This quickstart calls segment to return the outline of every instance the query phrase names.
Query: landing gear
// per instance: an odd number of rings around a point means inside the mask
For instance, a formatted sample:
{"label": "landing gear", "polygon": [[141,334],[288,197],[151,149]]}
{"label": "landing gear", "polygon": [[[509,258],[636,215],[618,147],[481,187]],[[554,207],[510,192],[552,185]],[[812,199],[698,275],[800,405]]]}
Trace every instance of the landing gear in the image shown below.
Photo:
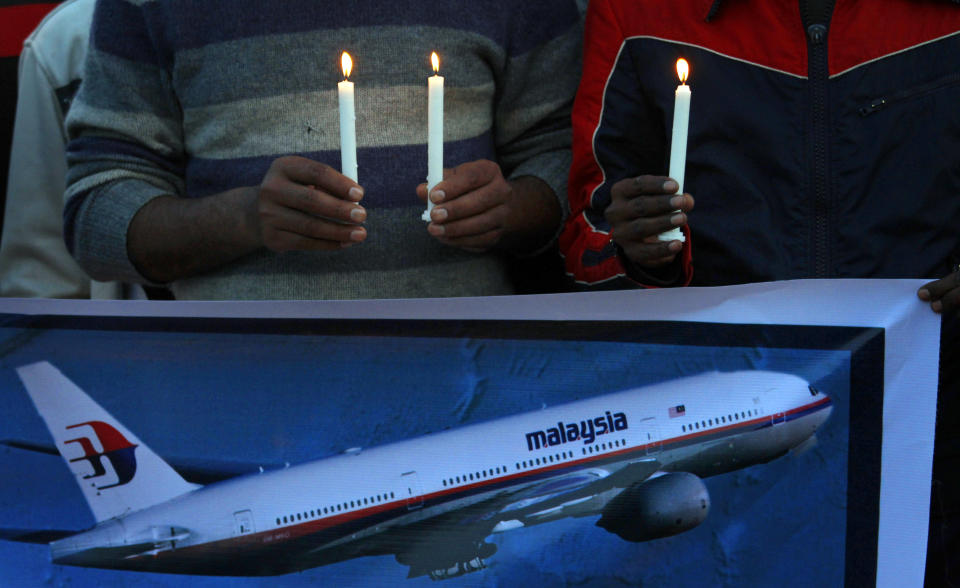
{"label": "landing gear", "polygon": [[430,545],[430,549],[425,549],[396,555],[398,563],[410,566],[410,578],[427,575],[433,580],[443,580],[457,577],[482,570],[487,567],[485,560],[494,555],[497,550],[497,546],[483,541],[453,541],[445,544],[435,543]]}
{"label": "landing gear", "polygon": [[440,580],[454,578],[469,573],[479,571],[487,567],[482,558],[478,556],[468,561],[458,563],[452,566],[434,570],[429,573],[429,577],[433,580]]}

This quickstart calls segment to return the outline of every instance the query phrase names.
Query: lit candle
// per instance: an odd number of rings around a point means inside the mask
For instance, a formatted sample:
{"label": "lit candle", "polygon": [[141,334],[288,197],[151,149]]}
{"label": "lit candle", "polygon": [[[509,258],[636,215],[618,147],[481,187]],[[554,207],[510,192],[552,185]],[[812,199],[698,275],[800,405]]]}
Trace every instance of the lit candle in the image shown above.
{"label": "lit candle", "polygon": [[434,51],[431,55],[432,64],[435,75],[428,78],[428,140],[427,209],[422,215],[422,220],[430,222],[430,213],[435,205],[429,198],[429,193],[443,178],[443,98],[444,78],[438,75],[439,67],[439,57]]}
{"label": "lit candle", "polygon": [[354,89],[354,84],[347,80],[352,70],[352,60],[347,52],[342,52],[341,63],[345,80],[338,84],[339,113],[341,156],[341,173],[356,182],[358,178],[355,125]]}
{"label": "lit candle", "polygon": [[[685,83],[689,73],[689,64],[682,58],[677,61],[676,68],[681,84],[676,88],[669,171],[669,176],[678,182],[679,187],[677,193],[683,194],[684,177],[686,158],[691,92],[689,87]],[[661,234],[658,237],[660,241],[670,241],[674,240],[685,241],[685,237],[678,226]]]}

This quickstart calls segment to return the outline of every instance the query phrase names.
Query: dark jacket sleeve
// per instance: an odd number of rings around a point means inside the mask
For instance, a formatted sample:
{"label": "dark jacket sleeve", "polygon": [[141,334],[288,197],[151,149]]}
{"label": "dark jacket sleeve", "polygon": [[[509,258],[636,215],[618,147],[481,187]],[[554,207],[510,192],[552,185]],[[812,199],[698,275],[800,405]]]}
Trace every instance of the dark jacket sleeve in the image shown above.
{"label": "dark jacket sleeve", "polygon": [[668,284],[627,271],[609,234],[609,226],[602,214],[611,201],[610,189],[616,181],[642,173],[655,173],[656,170],[639,170],[637,162],[650,158],[638,152],[661,148],[654,144],[660,139],[636,136],[629,129],[639,129],[630,120],[643,115],[645,104],[629,59],[622,55],[624,36],[615,13],[607,0],[590,0],[586,20],[583,73],[572,113],[573,137],[573,160],[569,180],[569,201],[571,210],[560,239],[560,248],[565,260],[565,270],[579,285],[621,288],[650,287],[688,284],[691,276],[689,237],[680,257],[681,270],[677,280]]}

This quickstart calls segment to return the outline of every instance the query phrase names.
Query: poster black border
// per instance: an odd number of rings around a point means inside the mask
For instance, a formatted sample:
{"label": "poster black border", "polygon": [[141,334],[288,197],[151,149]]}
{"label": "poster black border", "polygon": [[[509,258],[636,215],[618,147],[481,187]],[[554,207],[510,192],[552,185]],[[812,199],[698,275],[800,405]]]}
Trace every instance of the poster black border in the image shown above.
{"label": "poster black border", "polygon": [[[845,586],[876,585],[877,569],[884,395],[885,329],[878,327],[726,323],[693,321],[494,319],[401,319],[367,318],[333,319],[169,317],[113,317],[109,316],[0,314],[0,324],[2,328],[237,334],[263,334],[301,336],[345,336],[603,341],[692,346],[845,350],[850,352],[850,413],[848,449],[845,567]],[[0,357],[6,354],[0,346]]]}

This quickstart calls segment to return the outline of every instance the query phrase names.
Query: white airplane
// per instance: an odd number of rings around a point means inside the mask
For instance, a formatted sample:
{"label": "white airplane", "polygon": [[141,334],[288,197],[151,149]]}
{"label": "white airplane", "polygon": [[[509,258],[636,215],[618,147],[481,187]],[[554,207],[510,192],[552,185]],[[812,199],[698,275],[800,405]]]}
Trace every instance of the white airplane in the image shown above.
{"label": "white airplane", "polygon": [[97,522],[93,528],[50,542],[53,563],[90,567],[170,573],[239,576],[277,575],[368,555],[391,555],[410,568],[409,577],[449,578],[482,569],[497,547],[484,541],[489,535],[569,517],[600,515],[597,525],[632,542],[666,537],[693,528],[707,517],[710,498],[701,478],[763,463],[808,444],[832,411],[832,400],[798,376],[768,371],[713,372],[669,381],[367,449],[352,448],[340,455],[278,470],[249,474],[203,486],[188,482],[50,363],[40,362],[17,368],[18,374],[77,480]]}

